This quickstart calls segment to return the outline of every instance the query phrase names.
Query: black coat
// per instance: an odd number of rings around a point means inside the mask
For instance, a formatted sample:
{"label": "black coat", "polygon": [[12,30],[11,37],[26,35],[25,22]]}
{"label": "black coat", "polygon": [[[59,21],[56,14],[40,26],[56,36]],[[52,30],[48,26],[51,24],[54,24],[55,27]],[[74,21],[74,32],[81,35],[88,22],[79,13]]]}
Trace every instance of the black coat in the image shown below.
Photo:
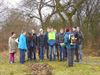
{"label": "black coat", "polygon": [[45,46],[46,42],[45,35],[39,35],[38,38],[38,46]]}

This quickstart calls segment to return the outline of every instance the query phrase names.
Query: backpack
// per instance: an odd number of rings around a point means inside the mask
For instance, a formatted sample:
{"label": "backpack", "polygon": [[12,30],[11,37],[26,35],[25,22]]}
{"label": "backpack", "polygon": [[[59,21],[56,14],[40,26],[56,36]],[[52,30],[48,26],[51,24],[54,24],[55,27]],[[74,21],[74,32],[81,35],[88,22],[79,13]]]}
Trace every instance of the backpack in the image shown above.
{"label": "backpack", "polygon": [[74,34],[69,34],[69,41],[70,45],[75,45],[76,43],[77,38],[76,38]]}

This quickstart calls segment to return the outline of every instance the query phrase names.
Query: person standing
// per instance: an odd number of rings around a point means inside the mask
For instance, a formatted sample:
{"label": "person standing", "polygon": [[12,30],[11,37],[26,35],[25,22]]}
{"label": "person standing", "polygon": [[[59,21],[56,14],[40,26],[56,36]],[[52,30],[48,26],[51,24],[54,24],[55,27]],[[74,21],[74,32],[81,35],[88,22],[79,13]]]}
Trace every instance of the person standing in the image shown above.
{"label": "person standing", "polygon": [[35,61],[36,59],[36,53],[37,41],[37,35],[34,29],[32,29],[32,57]]}
{"label": "person standing", "polygon": [[49,51],[48,38],[48,34],[50,31],[50,26],[49,28],[48,26],[47,31],[45,34],[46,46],[45,44],[46,52],[47,59],[49,59]]}
{"label": "person standing", "polygon": [[59,54],[58,43],[58,33],[56,29],[54,29],[54,31],[56,34],[56,46],[57,58],[59,61]]}
{"label": "person standing", "polygon": [[45,35],[44,34],[43,29],[40,29],[39,33],[40,31],[40,35],[38,37],[38,43],[37,43],[39,47],[40,51],[40,61],[43,61],[44,59],[45,47],[45,43],[46,43],[45,39]]}
{"label": "person standing", "polygon": [[60,32],[58,35],[58,47],[60,51],[60,61],[64,60],[65,53],[64,55],[65,51],[65,47],[64,40],[64,31],[61,27]]}
{"label": "person standing", "polygon": [[51,28],[49,33],[48,34],[48,39],[49,51],[49,58],[51,62],[52,60],[52,54],[54,54],[54,62],[56,59],[56,34],[53,29],[54,28]]}
{"label": "person standing", "polygon": [[83,56],[83,50],[82,49],[84,37],[82,32],[79,27],[77,27],[77,31],[79,36],[79,42],[78,43],[79,47],[78,52],[79,50],[79,62],[82,62]]}
{"label": "person standing", "polygon": [[73,33],[76,39],[75,48],[75,54],[76,58],[75,62],[79,62],[79,50],[78,52],[79,46],[79,35],[77,31],[77,27],[73,27],[72,30]]}
{"label": "person standing", "polygon": [[11,37],[9,37],[9,43],[8,41],[9,47],[9,61],[11,64],[14,63],[15,60],[13,59],[15,59],[14,56],[16,52],[17,46],[17,44],[15,40],[16,40],[16,36],[15,32],[12,32],[11,35]]}
{"label": "person standing", "polygon": [[25,53],[27,49],[27,42],[26,31],[23,31],[19,37],[18,43],[18,47],[20,51],[20,64],[24,64],[25,60]]}
{"label": "person standing", "polygon": [[74,54],[75,43],[75,39],[76,40],[72,31],[70,30],[72,29],[68,29],[65,31],[67,31],[64,37],[64,42],[66,46],[67,50],[67,54],[68,66],[71,67],[73,66]]}
{"label": "person standing", "polygon": [[33,48],[32,50],[33,45],[32,41],[33,43],[32,38],[32,36],[30,32],[29,31],[27,38],[27,42],[28,54],[27,52],[28,56],[28,60],[32,61],[32,52]]}

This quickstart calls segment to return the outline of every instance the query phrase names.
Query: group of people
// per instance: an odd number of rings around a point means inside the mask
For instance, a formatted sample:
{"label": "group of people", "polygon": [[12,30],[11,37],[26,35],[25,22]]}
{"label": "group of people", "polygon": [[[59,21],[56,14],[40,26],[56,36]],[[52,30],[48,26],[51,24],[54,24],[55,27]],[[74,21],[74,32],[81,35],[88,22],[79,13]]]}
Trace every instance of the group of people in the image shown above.
{"label": "group of people", "polygon": [[66,28],[66,29],[61,28],[59,32],[55,31],[57,30],[51,27],[48,27],[47,30],[47,32],[44,32],[44,30],[42,28],[40,29],[38,35],[33,28],[30,33],[25,31],[21,32],[21,33],[17,40],[16,37],[16,33],[12,32],[11,35],[11,37],[9,39],[9,52],[10,54],[9,61],[11,64],[14,63],[14,55],[16,52],[17,46],[19,50],[20,59],[19,59],[21,64],[24,64],[25,60],[25,53],[27,52],[28,59],[29,61],[36,60],[37,60],[37,53],[41,62],[42,61],[44,60],[44,56],[46,53],[47,59],[49,59],[51,61],[55,60],[56,62],[57,58],[61,61],[65,60],[67,58],[68,65],[69,67],[73,66],[74,58],[75,55],[76,57],[75,61],[78,62],[82,62],[82,54],[83,56],[82,48],[83,38],[83,34],[79,27]]}

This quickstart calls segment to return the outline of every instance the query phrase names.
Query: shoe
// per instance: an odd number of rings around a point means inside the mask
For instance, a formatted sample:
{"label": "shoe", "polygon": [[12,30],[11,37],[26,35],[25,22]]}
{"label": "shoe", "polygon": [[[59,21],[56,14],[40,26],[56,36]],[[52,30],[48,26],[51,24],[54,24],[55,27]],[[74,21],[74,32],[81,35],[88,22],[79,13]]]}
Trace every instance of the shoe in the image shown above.
{"label": "shoe", "polygon": [[13,64],[13,62],[10,62],[10,64]]}
{"label": "shoe", "polygon": [[82,60],[80,60],[79,63],[82,64]]}
{"label": "shoe", "polygon": [[62,59],[59,60],[62,61]]}
{"label": "shoe", "polygon": [[79,62],[79,60],[75,60],[75,62]]}
{"label": "shoe", "polygon": [[73,65],[68,65],[68,67],[73,67]]}

